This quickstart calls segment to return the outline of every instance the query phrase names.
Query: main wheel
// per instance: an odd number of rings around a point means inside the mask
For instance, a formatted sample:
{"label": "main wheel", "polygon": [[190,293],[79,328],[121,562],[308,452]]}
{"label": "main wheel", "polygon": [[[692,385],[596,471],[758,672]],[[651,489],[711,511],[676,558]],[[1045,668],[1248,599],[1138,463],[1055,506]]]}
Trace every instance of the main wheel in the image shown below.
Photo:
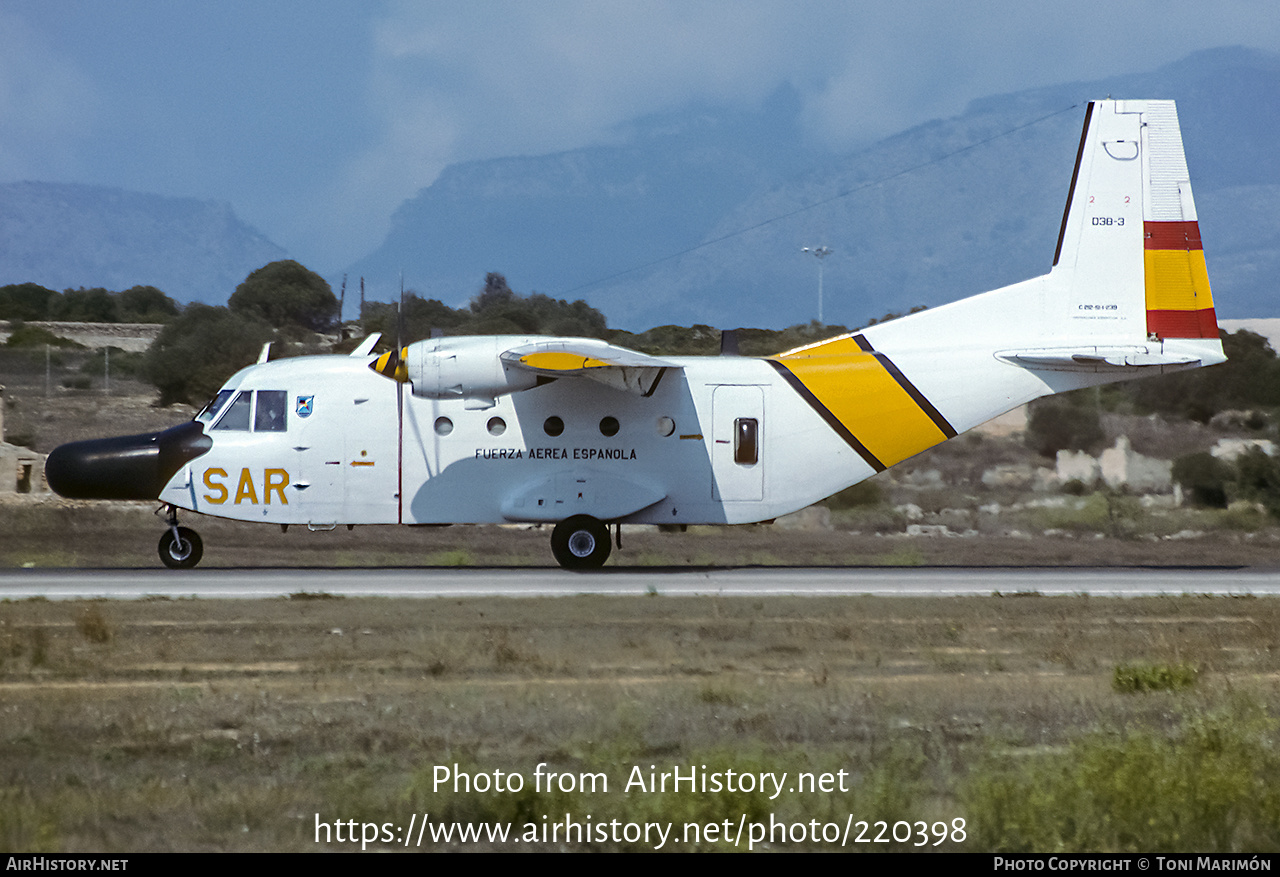
{"label": "main wheel", "polygon": [[186,527],[178,527],[176,541],[172,530],[167,530],[162,534],[158,546],[158,553],[164,565],[172,569],[189,569],[195,567],[202,558],[202,541],[196,532]]}
{"label": "main wheel", "polygon": [[560,522],[554,528],[551,541],[553,554],[562,568],[575,570],[600,568],[608,560],[611,550],[608,527],[602,522],[588,515],[577,515]]}

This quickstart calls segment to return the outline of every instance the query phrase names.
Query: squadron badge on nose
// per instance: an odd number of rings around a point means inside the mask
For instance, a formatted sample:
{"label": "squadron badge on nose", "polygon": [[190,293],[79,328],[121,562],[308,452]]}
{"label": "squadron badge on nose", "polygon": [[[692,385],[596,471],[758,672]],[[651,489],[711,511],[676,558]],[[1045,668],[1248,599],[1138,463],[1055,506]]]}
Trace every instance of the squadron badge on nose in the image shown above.
{"label": "squadron badge on nose", "polygon": [[314,395],[309,395],[305,396],[298,396],[296,403],[296,413],[299,418],[308,418],[313,412],[313,405]]}

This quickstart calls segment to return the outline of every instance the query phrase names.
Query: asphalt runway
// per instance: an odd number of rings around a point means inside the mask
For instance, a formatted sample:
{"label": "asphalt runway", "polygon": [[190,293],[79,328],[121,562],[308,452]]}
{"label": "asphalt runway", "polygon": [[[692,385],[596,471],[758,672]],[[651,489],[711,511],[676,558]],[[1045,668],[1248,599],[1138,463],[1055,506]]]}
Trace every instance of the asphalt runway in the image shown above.
{"label": "asphalt runway", "polygon": [[974,596],[1036,594],[1047,596],[1085,594],[1102,597],[1181,595],[1280,596],[1280,570],[1209,568],[891,568],[708,568],[686,569],[612,568],[587,574],[540,568],[446,569],[273,569],[172,570],[156,569],[118,570],[0,570],[0,599],[141,599],[149,597],[216,599],[269,599],[304,593],[354,597],[437,598],[498,597],[562,597],[587,594],[634,596],[638,595],[759,597],[764,596]]}

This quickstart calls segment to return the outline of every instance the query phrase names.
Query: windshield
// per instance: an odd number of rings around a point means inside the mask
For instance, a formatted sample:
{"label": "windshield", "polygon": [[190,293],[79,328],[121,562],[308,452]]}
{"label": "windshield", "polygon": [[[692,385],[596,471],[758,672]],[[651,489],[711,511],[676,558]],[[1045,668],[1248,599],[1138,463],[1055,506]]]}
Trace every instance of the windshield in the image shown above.
{"label": "windshield", "polygon": [[233,390],[225,389],[218,392],[218,394],[206,404],[202,410],[197,414],[194,420],[206,423],[211,422],[217,413],[233,394]]}

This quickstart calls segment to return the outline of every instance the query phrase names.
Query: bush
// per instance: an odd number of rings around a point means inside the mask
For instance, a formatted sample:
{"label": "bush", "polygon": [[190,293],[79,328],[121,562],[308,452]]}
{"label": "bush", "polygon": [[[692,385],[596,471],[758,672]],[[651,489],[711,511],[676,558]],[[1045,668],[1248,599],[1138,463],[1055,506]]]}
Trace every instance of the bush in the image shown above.
{"label": "bush", "polygon": [[1275,724],[1260,707],[1241,705],[1231,709],[1185,717],[1176,732],[1168,736],[1142,728],[1095,734],[1071,746],[1069,752],[994,762],[975,772],[963,792],[974,849],[1012,852],[1085,851],[1146,852],[1252,852],[1280,850],[1280,756],[1271,744]]}
{"label": "bush", "polygon": [[1245,330],[1234,333],[1222,333],[1223,348],[1228,358],[1227,362],[1213,367],[1165,375],[1126,384],[1137,408],[1145,411],[1171,414],[1206,423],[1218,412],[1229,409],[1268,408],[1280,405],[1280,363],[1265,337]]}
{"label": "bush", "polygon": [[1194,687],[1198,681],[1199,671],[1192,665],[1181,663],[1175,664],[1135,665],[1122,664],[1115,667],[1113,674],[1112,688],[1121,693],[1135,693],[1166,690],[1175,691]]}
{"label": "bush", "polygon": [[1260,503],[1274,517],[1280,518],[1280,462],[1255,446],[1242,454],[1235,462],[1235,498]]}
{"label": "bush", "polygon": [[272,339],[272,329],[260,320],[234,313],[225,308],[192,303],[181,316],[168,323],[147,351],[144,369],[147,379],[161,391],[160,405],[168,405],[177,402],[200,403],[211,397],[233,373],[255,361],[263,344]]}
{"label": "bush", "polygon": [[1096,454],[1106,441],[1100,418],[1098,399],[1095,389],[1086,389],[1035,400],[1030,404],[1026,437],[1028,445],[1042,456],[1053,458],[1061,450],[1078,450]]}
{"label": "bush", "polygon": [[1231,466],[1206,452],[1200,452],[1175,459],[1172,468],[1172,478],[1188,492],[1193,504],[1204,507],[1217,508],[1226,508],[1228,504],[1227,489],[1228,483],[1234,480],[1235,472]]}
{"label": "bush", "polygon": [[13,326],[10,336],[6,342],[6,346],[15,348],[24,347],[30,348],[47,346],[67,348],[84,348],[81,344],[55,334],[44,328],[25,325],[20,322]]}

